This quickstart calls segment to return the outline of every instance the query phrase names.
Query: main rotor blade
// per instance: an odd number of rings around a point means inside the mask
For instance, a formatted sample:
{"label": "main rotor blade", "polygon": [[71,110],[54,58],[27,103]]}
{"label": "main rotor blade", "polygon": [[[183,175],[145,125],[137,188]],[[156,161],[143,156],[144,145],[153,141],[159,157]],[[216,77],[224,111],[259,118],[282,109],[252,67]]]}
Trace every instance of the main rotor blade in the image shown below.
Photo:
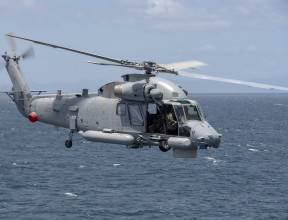
{"label": "main rotor blade", "polygon": [[200,67],[208,65],[204,63],[199,61],[193,60],[189,60],[191,61],[185,61],[172,63],[164,64],[160,64],[159,66],[165,67],[167,69],[181,70],[186,69],[192,68],[194,69]]}
{"label": "main rotor blade", "polygon": [[121,64],[126,62],[126,63],[128,62],[123,60],[112,58],[107,57],[92,53],[78,50],[70,48],[57,45],[44,42],[39,41],[26,38],[10,34],[8,34],[5,36],[16,38],[33,42],[37,44],[39,44],[55,48],[59,48],[65,50],[71,51],[77,53],[83,54],[85,55],[94,57],[113,62]]}
{"label": "main rotor blade", "polygon": [[22,53],[21,57],[24,59],[26,59],[30,57],[34,57],[35,56],[35,52],[33,47],[31,45],[27,50]]}
{"label": "main rotor blade", "polygon": [[12,51],[15,52],[17,48],[14,40],[10,35],[10,33],[6,35],[6,38],[10,45]]}
{"label": "main rotor blade", "polygon": [[219,77],[204,75],[191,73],[187,72],[179,71],[178,74],[179,75],[187,77],[195,78],[200,79],[210,80],[222,82],[231,83],[241,85],[246,85],[252,87],[268,89],[275,90],[273,89],[279,90],[288,91],[288,89],[287,87],[283,87],[271,85],[258,83],[253,82],[243,81],[232,79]]}
{"label": "main rotor blade", "polygon": [[92,61],[88,61],[84,60],[83,61],[88,63],[100,65],[111,66],[118,66],[122,67],[133,68],[139,70],[143,70],[144,68],[144,67],[138,64],[131,65],[127,64],[120,64],[104,63]]}

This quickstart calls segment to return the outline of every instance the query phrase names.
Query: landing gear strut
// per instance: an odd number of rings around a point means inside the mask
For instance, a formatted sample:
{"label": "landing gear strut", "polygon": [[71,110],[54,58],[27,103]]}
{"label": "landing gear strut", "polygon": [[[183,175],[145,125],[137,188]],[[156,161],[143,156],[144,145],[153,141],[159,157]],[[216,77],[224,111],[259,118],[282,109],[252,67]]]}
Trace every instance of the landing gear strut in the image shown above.
{"label": "landing gear strut", "polygon": [[74,130],[71,130],[69,134],[69,140],[66,140],[65,145],[67,148],[71,148],[72,146],[72,141]]}

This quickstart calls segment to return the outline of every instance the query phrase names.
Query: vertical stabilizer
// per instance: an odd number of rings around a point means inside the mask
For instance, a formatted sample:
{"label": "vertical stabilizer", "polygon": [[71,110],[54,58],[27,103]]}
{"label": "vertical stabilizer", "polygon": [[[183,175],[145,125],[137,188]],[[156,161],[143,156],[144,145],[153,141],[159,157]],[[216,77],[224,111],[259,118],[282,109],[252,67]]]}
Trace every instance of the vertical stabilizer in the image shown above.
{"label": "vertical stabilizer", "polygon": [[30,112],[30,107],[29,107],[32,96],[31,92],[20,70],[18,64],[18,59],[20,58],[15,56],[11,58],[6,54],[2,56],[6,62],[6,65],[5,65],[13,86],[11,93],[10,93],[13,97],[18,109],[23,116],[27,116]]}

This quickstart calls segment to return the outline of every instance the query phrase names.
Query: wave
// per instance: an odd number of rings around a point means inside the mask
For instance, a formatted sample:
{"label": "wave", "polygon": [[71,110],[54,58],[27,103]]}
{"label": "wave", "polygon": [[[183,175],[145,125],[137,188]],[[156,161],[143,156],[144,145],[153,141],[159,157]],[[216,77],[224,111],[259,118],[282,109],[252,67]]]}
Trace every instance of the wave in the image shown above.
{"label": "wave", "polygon": [[77,195],[73,193],[67,192],[66,191],[65,195],[73,197],[77,197]]}
{"label": "wave", "polygon": [[225,161],[213,158],[214,157],[203,157],[206,159],[213,162],[213,165],[220,164],[218,163],[224,162],[225,162]]}

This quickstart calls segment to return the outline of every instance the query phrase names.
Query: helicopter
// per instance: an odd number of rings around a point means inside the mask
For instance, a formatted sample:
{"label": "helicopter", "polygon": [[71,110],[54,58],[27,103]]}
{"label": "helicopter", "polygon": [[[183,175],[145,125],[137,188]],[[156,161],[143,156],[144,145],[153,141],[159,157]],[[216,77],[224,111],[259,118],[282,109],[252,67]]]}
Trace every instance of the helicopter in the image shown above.
{"label": "helicopter", "polygon": [[[181,71],[184,69],[201,67],[207,65],[202,62],[193,60],[166,64],[158,64],[152,61],[136,62],[112,58],[92,53],[9,34],[7,34],[14,56],[2,55],[5,62],[5,66],[13,85],[12,90],[5,92],[15,103],[20,113],[32,123],[39,122],[54,125],[57,131],[60,126],[69,130],[69,137],[64,144],[68,148],[72,148],[73,135],[75,131],[88,141],[124,145],[134,148],[141,148],[145,146],[157,146],[163,153],[173,149],[173,156],[177,158],[196,158],[198,149],[218,148],[222,137],[208,122],[198,102],[187,98],[188,92],[180,86],[168,80],[158,77],[156,73],[167,73],[181,76],[239,84],[268,89],[276,89],[288,91],[288,88],[270,85],[224,78],[191,73]],[[83,89],[81,93],[69,94],[63,94],[59,89],[56,94],[41,94],[46,91],[33,91],[29,88],[19,67],[19,60],[34,55],[34,50],[30,49],[18,57],[15,52],[16,48],[13,37],[46,46],[65,50],[108,61],[110,63],[105,63],[93,61],[84,61],[92,64],[132,68],[146,73],[134,73],[123,75],[123,81],[110,82],[100,87],[97,92],[91,93],[87,89]]]}

